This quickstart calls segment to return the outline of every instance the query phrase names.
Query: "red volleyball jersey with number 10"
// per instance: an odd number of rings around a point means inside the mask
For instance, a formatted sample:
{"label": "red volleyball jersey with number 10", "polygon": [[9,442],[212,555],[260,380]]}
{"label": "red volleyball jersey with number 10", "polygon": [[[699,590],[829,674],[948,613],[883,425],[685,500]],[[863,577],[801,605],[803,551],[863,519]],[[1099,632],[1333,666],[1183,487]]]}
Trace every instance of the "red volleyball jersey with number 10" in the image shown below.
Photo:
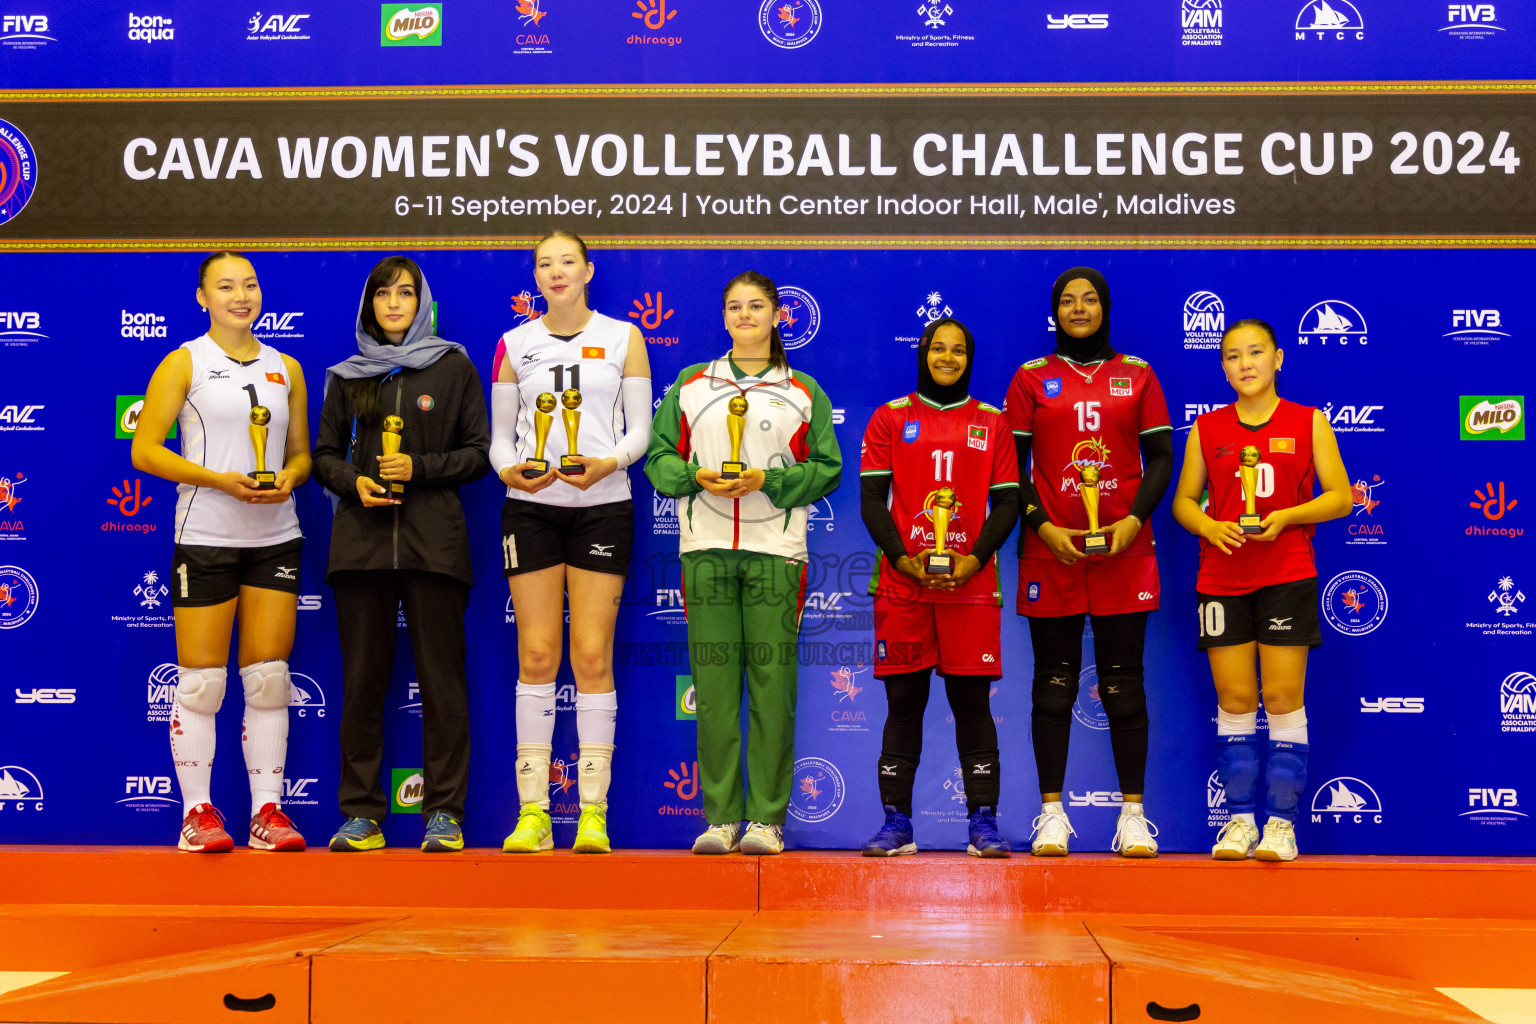
{"label": "red volleyball jersey with number 10", "polygon": [[[1005,404],[1005,419],[1012,433],[1031,437],[1032,477],[1049,522],[1063,528],[1086,529],[1089,524],[1080,493],[1079,467],[1090,462],[1100,465],[1098,521],[1101,529],[1129,514],[1143,474],[1140,446],[1141,434],[1171,430],[1165,398],[1155,373],[1145,361],[1122,353],[1093,367],[1079,367],[1053,355],[1025,362],[1014,375]],[[1121,556],[1154,554],[1151,524],[1147,522]],[[1024,558],[1052,558],[1052,554],[1031,528],[1024,531]]]}
{"label": "red volleyball jersey with number 10", "polygon": [[[1256,468],[1256,510],[1261,516],[1310,501],[1314,495],[1312,432],[1315,409],[1282,400],[1268,422],[1255,428],[1240,423],[1234,404],[1198,416],[1196,423],[1202,455],[1207,470],[1209,491],[1207,514],[1218,521],[1235,522],[1246,509],[1239,474],[1241,449],[1252,444],[1260,450],[1260,461]],[[1316,526],[1309,524],[1284,529],[1273,542],[1248,541],[1229,555],[1202,539],[1197,591],[1211,595],[1245,594],[1266,586],[1303,580],[1317,575],[1311,539]]]}
{"label": "red volleyball jersey with number 10", "polygon": [[[861,476],[890,475],[890,510],[908,555],[933,547],[932,501],[940,486],[954,489],[957,503],[950,523],[947,549],[964,555],[971,551],[986,517],[992,487],[1017,487],[1017,467],[1013,444],[999,409],[974,399],[940,409],[915,393],[877,407],[866,430],[861,455]],[[883,556],[870,592],[894,598],[941,603],[1002,603],[995,558],[989,560],[964,586],[951,592],[924,589],[894,569]]]}

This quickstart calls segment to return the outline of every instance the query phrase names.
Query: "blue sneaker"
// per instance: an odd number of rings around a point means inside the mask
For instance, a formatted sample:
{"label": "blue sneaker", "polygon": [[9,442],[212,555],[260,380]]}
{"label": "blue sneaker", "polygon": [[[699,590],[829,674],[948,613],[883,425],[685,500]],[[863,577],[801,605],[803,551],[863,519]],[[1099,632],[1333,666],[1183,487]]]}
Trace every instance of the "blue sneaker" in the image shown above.
{"label": "blue sneaker", "polygon": [[330,840],[329,849],[334,852],[348,852],[369,851],[385,848],[385,839],[378,823],[371,819],[359,817],[351,817],[343,824]]}
{"label": "blue sneaker", "polygon": [[973,856],[988,858],[1011,858],[1011,848],[1009,843],[1001,837],[997,831],[995,809],[983,805],[969,816],[969,844],[966,852]]}
{"label": "blue sneaker", "polygon": [[897,856],[914,854],[917,849],[914,839],[912,822],[909,816],[900,812],[894,805],[884,805],[885,822],[873,837],[865,842],[862,848],[862,854],[867,857],[882,856]]}
{"label": "blue sneaker", "polygon": [[432,813],[426,827],[425,838],[421,847],[422,851],[430,853],[462,851],[464,844],[460,823],[446,812],[440,811]]}

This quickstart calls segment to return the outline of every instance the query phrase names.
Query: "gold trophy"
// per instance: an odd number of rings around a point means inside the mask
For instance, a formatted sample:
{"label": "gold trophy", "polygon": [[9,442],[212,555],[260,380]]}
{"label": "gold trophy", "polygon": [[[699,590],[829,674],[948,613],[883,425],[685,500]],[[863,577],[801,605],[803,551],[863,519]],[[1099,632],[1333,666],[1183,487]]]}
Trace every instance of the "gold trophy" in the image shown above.
{"label": "gold trophy", "polygon": [[257,489],[271,490],[276,488],[275,472],[265,469],[271,412],[266,406],[256,405],[251,408],[249,432],[255,455],[255,470],[251,474]]}
{"label": "gold trophy", "polygon": [[946,575],[952,573],[954,566],[954,555],[946,549],[950,522],[956,502],[955,492],[950,487],[941,487],[934,496],[931,509],[934,538],[934,550],[926,557],[924,571],[929,575]]}
{"label": "gold trophy", "polygon": [[1257,512],[1256,505],[1258,472],[1257,467],[1261,457],[1260,450],[1255,446],[1249,445],[1242,448],[1239,454],[1240,467],[1238,471],[1246,510],[1238,518],[1238,524],[1243,534],[1258,534],[1263,533],[1262,518]]}
{"label": "gold trophy", "polygon": [[[385,455],[399,454],[401,448],[401,431],[404,425],[401,416],[389,415],[384,418],[381,444]],[[387,489],[387,498],[398,501],[404,500],[405,495],[405,487],[403,482],[397,480],[381,481]]]}
{"label": "gold trophy", "polygon": [[535,456],[528,460],[530,467],[523,470],[522,474],[525,479],[533,479],[545,474],[549,468],[549,462],[544,456],[547,439],[553,420],[552,413],[556,404],[556,398],[550,393],[541,393],[536,400],[536,410],[533,416],[535,443]]}
{"label": "gold trophy", "polygon": [[1104,553],[1110,551],[1110,544],[1106,534],[1102,531],[1098,520],[1100,467],[1092,464],[1080,466],[1080,493],[1087,515],[1088,531],[1084,538],[1084,552],[1088,554]]}
{"label": "gold trophy", "polygon": [[577,455],[580,414],[579,409],[582,399],[581,393],[575,387],[562,392],[561,402],[564,407],[562,415],[567,437],[567,454],[561,457],[560,472],[569,476],[582,475],[585,471],[583,465],[573,460],[572,456]]}
{"label": "gold trophy", "polygon": [[740,394],[730,399],[728,405],[727,428],[731,444],[731,458],[722,464],[720,479],[725,480],[738,479],[747,467],[740,459],[748,403],[745,396]]}

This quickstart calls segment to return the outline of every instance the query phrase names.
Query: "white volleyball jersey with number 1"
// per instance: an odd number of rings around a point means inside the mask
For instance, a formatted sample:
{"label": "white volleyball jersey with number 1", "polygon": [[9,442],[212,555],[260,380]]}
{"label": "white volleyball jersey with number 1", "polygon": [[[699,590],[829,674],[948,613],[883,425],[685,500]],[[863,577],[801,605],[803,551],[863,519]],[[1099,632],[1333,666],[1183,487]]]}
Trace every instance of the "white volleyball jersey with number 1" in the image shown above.
{"label": "white volleyball jersey with number 1", "polygon": [[[520,409],[517,427],[518,459],[523,462],[535,456],[534,415],[539,394],[553,394],[557,401],[543,456],[557,469],[561,457],[569,452],[560,396],[571,387],[582,393],[576,454],[597,458],[609,456],[624,433],[621,385],[630,337],[630,325],[594,312],[583,331],[567,340],[552,335],[540,318],[521,325],[503,335],[508,360],[518,380]],[[563,507],[586,507],[630,500],[629,474],[619,470],[584,491],[558,480],[534,495],[508,487],[507,497]]]}
{"label": "white volleyball jersey with number 1", "polygon": [[[231,358],[206,334],[183,345],[192,358],[191,385],[178,419],[182,457],[216,472],[238,471],[250,475],[256,470],[256,457],[250,432],[252,407],[260,404],[270,410],[264,468],[274,472],[282,468],[286,446],[290,381],[279,350],[263,345],[256,359],[244,364]],[[175,526],[175,543],[185,545],[248,548],[271,546],[302,536],[293,500],[275,504],[247,504],[214,488],[179,484]]]}

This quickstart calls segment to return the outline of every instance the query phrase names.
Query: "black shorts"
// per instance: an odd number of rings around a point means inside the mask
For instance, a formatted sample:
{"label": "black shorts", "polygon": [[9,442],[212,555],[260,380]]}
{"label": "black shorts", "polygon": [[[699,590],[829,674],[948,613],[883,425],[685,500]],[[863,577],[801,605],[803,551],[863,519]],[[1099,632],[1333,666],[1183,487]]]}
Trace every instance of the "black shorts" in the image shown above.
{"label": "black shorts", "polygon": [[1316,576],[1304,580],[1267,586],[1242,595],[1212,595],[1197,593],[1200,619],[1199,650],[1240,645],[1256,641],[1263,645],[1316,647],[1321,645]]}
{"label": "black shorts", "polygon": [[591,571],[627,576],[633,540],[633,504],[629,500],[586,507],[565,507],[509,498],[504,501],[502,516],[502,547],[505,577],[509,577],[564,564]]}
{"label": "black shorts", "polygon": [[173,551],[173,564],[169,581],[173,607],[202,607],[220,604],[237,597],[242,585],[299,594],[299,561],[303,540],[296,539],[274,545],[252,548],[176,545]]}

